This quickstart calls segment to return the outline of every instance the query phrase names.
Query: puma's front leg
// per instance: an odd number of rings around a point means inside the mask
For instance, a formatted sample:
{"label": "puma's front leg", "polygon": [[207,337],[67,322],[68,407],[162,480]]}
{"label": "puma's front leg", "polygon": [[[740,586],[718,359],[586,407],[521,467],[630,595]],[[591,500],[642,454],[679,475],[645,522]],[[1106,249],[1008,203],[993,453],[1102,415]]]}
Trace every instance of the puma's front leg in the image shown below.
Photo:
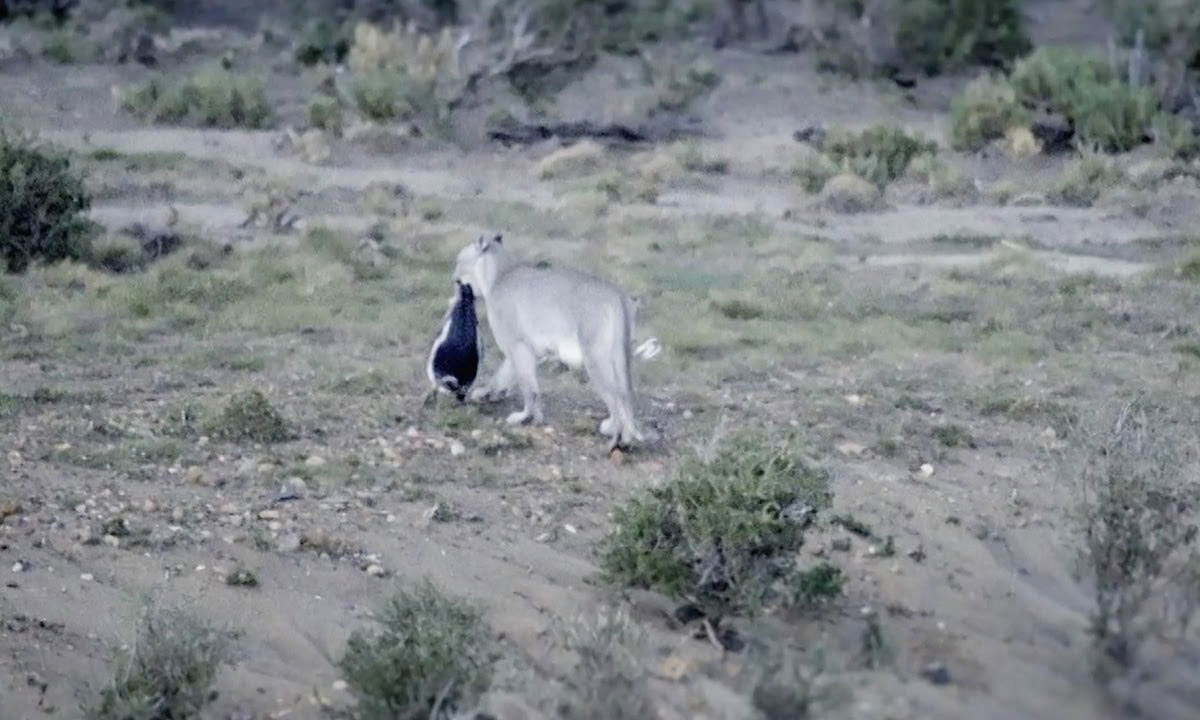
{"label": "puma's front leg", "polygon": [[470,394],[470,400],[478,402],[493,402],[504,398],[514,386],[516,381],[515,369],[510,359],[506,357],[493,375],[488,381],[472,390]]}

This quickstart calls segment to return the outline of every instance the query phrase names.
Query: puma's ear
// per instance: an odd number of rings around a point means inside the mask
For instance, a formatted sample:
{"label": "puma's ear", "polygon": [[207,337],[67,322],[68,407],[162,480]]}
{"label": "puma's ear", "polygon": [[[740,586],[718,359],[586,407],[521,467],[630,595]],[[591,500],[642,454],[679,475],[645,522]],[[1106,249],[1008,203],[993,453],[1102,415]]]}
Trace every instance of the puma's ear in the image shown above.
{"label": "puma's ear", "polygon": [[486,235],[481,234],[477,239],[475,244],[477,249],[481,252],[487,249],[488,244],[488,240]]}
{"label": "puma's ear", "polygon": [[498,232],[491,241],[498,245],[502,244],[502,235]]}

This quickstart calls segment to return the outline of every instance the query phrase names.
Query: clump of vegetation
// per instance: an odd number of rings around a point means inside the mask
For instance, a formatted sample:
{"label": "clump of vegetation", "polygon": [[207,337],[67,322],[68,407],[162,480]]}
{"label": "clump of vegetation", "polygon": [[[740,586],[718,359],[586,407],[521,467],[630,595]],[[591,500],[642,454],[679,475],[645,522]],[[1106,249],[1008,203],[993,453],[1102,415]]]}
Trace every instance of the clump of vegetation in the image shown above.
{"label": "clump of vegetation", "polygon": [[564,645],[577,656],[577,665],[566,681],[573,691],[562,707],[562,716],[568,720],[641,720],[654,716],[653,704],[647,692],[646,674],[637,659],[636,648],[640,638],[633,623],[623,610],[601,609],[596,618],[578,623],[567,631]]}
{"label": "clump of vegetation", "polygon": [[227,585],[238,587],[246,587],[253,588],[259,586],[259,580],[256,573],[245,567],[240,566],[226,574],[225,581]]}
{"label": "clump of vegetation", "polygon": [[1103,191],[1117,184],[1124,177],[1121,169],[1110,159],[1098,154],[1089,153],[1080,158],[1072,167],[1068,169],[1062,178],[1049,194],[1048,199],[1053,203],[1066,206],[1079,207],[1089,207],[1098,199]]}
{"label": "clump of vegetation", "polygon": [[840,569],[826,562],[822,562],[812,568],[798,572],[790,579],[790,587],[789,604],[795,607],[811,608],[841,595],[843,583],[843,574]]}
{"label": "clump of vegetation", "polygon": [[1099,5],[1109,13],[1123,41],[1132,45],[1140,33],[1147,49],[1164,54],[1172,61],[1194,64],[1196,51],[1200,50],[1200,5],[1188,0],[1161,2],[1146,2],[1142,0],[1100,0]]}
{"label": "clump of vegetation", "polygon": [[1012,0],[895,0],[885,3],[865,3],[858,0],[821,0],[817,4],[824,12],[814,33],[821,65],[828,69],[852,72],[857,75],[875,74],[898,67],[935,75],[971,66],[1005,67],[1014,59],[1028,52],[1031,47],[1017,2]]}
{"label": "clump of vegetation", "polygon": [[303,65],[311,66],[323,63],[333,65],[342,62],[349,53],[350,40],[340,26],[328,18],[311,18],[301,29],[294,50],[296,60]]}
{"label": "clump of vegetation", "polygon": [[968,66],[1003,67],[1033,48],[1024,27],[1019,3],[1013,0],[902,0],[890,4],[896,46],[900,56],[917,65],[918,69],[930,75]]}
{"label": "clump of vegetation", "polygon": [[207,431],[216,437],[231,441],[245,441],[261,443],[276,443],[286,441],[290,435],[288,424],[262,393],[257,390],[247,390],[232,395],[226,402],[221,412],[206,424]]}
{"label": "clump of vegetation", "polygon": [[0,127],[0,260],[8,272],[21,273],[34,261],[56,262],[67,259],[85,259],[89,254],[93,225],[86,216],[91,200],[80,176],[72,169],[68,155],[17,132]]}
{"label": "clump of vegetation", "polygon": [[347,648],[338,665],[357,701],[355,716],[364,720],[393,720],[399,717],[426,717],[436,720],[444,720],[469,709],[490,686],[494,659],[479,610],[463,601],[448,597],[426,580],[409,590],[399,590],[387,600],[378,614],[378,628],[373,630],[355,630],[349,638]]}
{"label": "clump of vegetation", "polygon": [[826,134],[819,147],[837,165],[881,188],[902,176],[913,159],[923,154],[932,154],[937,152],[937,144],[911,134],[900,128],[886,125],[877,125],[858,132],[835,128]]}
{"label": "clump of vegetation", "polygon": [[343,107],[339,98],[326,95],[319,95],[312,98],[308,104],[306,114],[309,127],[340,135],[343,127]]}
{"label": "clump of vegetation", "polygon": [[132,718],[187,718],[200,716],[200,710],[214,698],[212,690],[220,666],[228,658],[228,643],[224,634],[203,620],[178,607],[148,607],[143,614],[131,649],[115,652],[113,676],[94,704],[82,709],[86,720],[128,720]]}
{"label": "clump of vegetation", "polygon": [[712,174],[726,174],[729,170],[729,160],[724,157],[705,154],[697,142],[692,141],[684,143],[680,151],[679,163],[685,171]]}
{"label": "clump of vegetation", "polygon": [[830,505],[829,476],[805,454],[795,437],[774,444],[752,434],[734,437],[708,461],[696,456],[685,461],[671,480],[624,503],[614,512],[614,528],[604,544],[601,565],[608,580],[625,585],[651,588],[692,604],[711,619],[733,613],[755,613],[768,603],[788,599],[788,589],[798,580],[797,553],[816,512]]}
{"label": "clump of vegetation", "polygon": [[122,109],[152,122],[177,123],[190,123],[205,127],[262,129],[271,126],[273,115],[266,93],[265,81],[261,77],[239,74],[218,65],[202,69],[178,81],[173,81],[162,75],[155,75],[140,84],[128,88],[119,96]]}
{"label": "clump of vegetation", "polygon": [[1029,113],[1017,98],[1016,90],[1006,78],[991,73],[972,80],[961,94],[952,100],[950,129],[952,146],[958,150],[976,150],[993,141],[1002,138],[1014,127],[1028,127]]}
{"label": "clump of vegetation", "polygon": [[839,167],[827,155],[812,148],[805,148],[792,169],[792,174],[800,183],[805,192],[815,194],[823,190],[827,182],[839,173]]}
{"label": "clump of vegetation", "polygon": [[1135,670],[1146,643],[1181,639],[1200,610],[1200,550],[1197,546],[1196,512],[1200,509],[1200,487],[1185,470],[1172,421],[1165,409],[1140,398],[1123,406],[1109,427],[1095,437],[1081,475],[1081,506],[1086,562],[1094,581],[1096,607],[1091,624],[1099,656],[1098,668],[1104,677]]}
{"label": "clump of vegetation", "polygon": [[949,448],[955,448],[970,442],[970,438],[966,429],[959,425],[952,423],[940,424],[934,428],[932,433],[934,440],[944,447]]}

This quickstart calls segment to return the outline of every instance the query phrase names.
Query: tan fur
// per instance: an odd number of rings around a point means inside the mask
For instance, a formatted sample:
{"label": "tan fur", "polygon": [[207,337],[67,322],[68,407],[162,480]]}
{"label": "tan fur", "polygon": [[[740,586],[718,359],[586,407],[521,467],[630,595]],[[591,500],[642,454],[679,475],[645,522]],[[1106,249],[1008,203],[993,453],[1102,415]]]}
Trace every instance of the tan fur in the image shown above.
{"label": "tan fur", "polygon": [[470,284],[485,304],[487,321],[504,360],[493,376],[470,393],[473,400],[495,400],[516,388],[521,393],[524,408],[507,416],[508,423],[543,422],[536,370],[540,361],[552,357],[573,368],[585,368],[591,385],[608,407],[609,416],[600,424],[600,432],[610,437],[610,448],[647,438],[636,426],[631,368],[632,338],[636,310],[628,295],[614,284],[587,274],[562,268],[537,268],[520,261],[502,245],[500,236],[482,236],[459,252],[453,277]]}

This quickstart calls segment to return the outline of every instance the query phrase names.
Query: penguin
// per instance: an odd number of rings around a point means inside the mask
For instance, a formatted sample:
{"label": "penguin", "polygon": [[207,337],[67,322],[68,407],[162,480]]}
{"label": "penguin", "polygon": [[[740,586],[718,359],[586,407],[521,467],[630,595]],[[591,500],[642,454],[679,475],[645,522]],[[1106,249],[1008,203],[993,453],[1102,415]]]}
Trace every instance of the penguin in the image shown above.
{"label": "penguin", "polygon": [[479,342],[474,293],[471,286],[455,279],[456,290],[448,312],[443,321],[442,329],[433,344],[426,365],[426,374],[433,386],[425,401],[440,391],[454,395],[460,403],[465,401],[468,391],[475,380],[482,355],[482,348]]}

